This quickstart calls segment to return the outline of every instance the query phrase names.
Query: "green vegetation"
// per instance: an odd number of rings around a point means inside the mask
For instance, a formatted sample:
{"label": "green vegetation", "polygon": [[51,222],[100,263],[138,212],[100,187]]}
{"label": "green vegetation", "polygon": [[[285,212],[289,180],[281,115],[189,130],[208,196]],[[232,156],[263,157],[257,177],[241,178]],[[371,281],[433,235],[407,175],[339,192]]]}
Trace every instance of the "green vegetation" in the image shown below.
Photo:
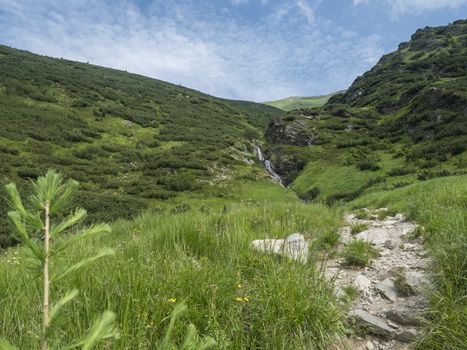
{"label": "green vegetation", "polygon": [[338,201],[350,201],[370,192],[395,189],[433,178],[465,174],[466,170],[467,121],[465,109],[467,102],[467,51],[467,20],[461,20],[447,26],[418,30],[409,41],[400,45],[398,50],[385,56],[368,72],[357,78],[347,91],[332,96],[324,106],[293,111],[269,124],[266,135],[273,165],[300,197],[306,200],[333,202]]}
{"label": "green vegetation", "polygon": [[307,97],[301,97],[295,96],[273,101],[264,102],[264,104],[272,106],[280,109],[285,111],[289,111],[304,108],[320,107],[324,105],[328,102],[329,98],[338,93],[343,93],[343,91],[335,92],[327,95]]}
{"label": "green vegetation", "polygon": [[354,235],[358,234],[359,233],[368,229],[368,225],[363,223],[354,223],[350,225],[351,230],[351,234]]}
{"label": "green vegetation", "polygon": [[[101,246],[109,246],[115,250],[115,255],[78,271],[58,285],[52,286],[54,296],[71,288],[79,288],[85,299],[72,302],[67,308],[69,316],[66,333],[61,334],[64,342],[82,334],[85,326],[100,309],[112,309],[115,313],[121,338],[113,344],[112,349],[153,348],[164,335],[168,324],[166,317],[171,311],[174,303],[184,301],[188,308],[173,328],[172,337],[174,342],[181,343],[186,336],[186,323],[193,323],[202,335],[214,337],[220,349],[265,347],[270,349],[291,348],[327,348],[344,329],[341,323],[341,312],[335,302],[332,287],[325,282],[313,259],[304,265],[274,256],[258,254],[250,248],[251,239],[268,237],[284,237],[293,232],[302,232],[318,244],[323,236],[340,228],[342,211],[315,204],[308,205],[296,203],[264,205],[248,204],[234,205],[226,212],[221,209],[210,213],[191,210],[184,213],[149,212],[132,221],[121,221],[114,224],[110,233],[79,241],[75,249],[57,257],[56,266],[72,264]],[[27,330],[38,328],[36,321],[41,311],[35,301],[41,287],[39,281],[31,279],[31,272],[25,268],[26,259],[24,246],[9,250],[0,256],[0,300],[2,300],[0,334],[24,349],[37,348],[38,339]],[[314,243],[310,258],[322,253],[322,246]]]}
{"label": "green vegetation", "polygon": [[[118,337],[118,330],[114,327],[115,314],[110,311],[105,311],[101,317],[95,320],[87,335],[67,344],[61,343],[58,335],[62,332],[59,325],[65,322],[65,307],[78,296],[78,289],[67,290],[58,301],[52,304],[50,292],[52,285],[56,285],[60,280],[99,259],[113,254],[112,250],[105,248],[95,255],[81,260],[71,265],[57,265],[54,272],[49,266],[55,265],[55,259],[75,243],[83,239],[96,235],[110,233],[110,228],[107,224],[94,225],[74,234],[73,237],[56,245],[55,242],[63,233],[74,230],[75,226],[84,220],[87,211],[81,209],[71,210],[66,218],[57,223],[53,218],[60,217],[61,213],[71,205],[72,198],[78,187],[78,182],[71,180],[65,184],[60,174],[50,170],[45,176],[39,177],[33,185],[34,193],[30,198],[31,205],[37,210],[28,211],[24,206],[15,184],[11,183],[6,188],[14,211],[7,213],[13,223],[24,246],[24,253],[28,258],[25,266],[40,275],[42,279],[43,300],[42,305],[42,328],[40,334],[31,333],[40,340],[42,350],[60,347],[74,348],[80,347],[84,350],[91,350],[104,340],[108,341]],[[3,343],[0,347],[5,350],[14,350],[13,346]],[[37,235],[42,235],[41,240],[37,243]]]}
{"label": "green vegetation", "polygon": [[369,266],[373,258],[377,256],[378,254],[375,248],[369,243],[363,240],[355,239],[348,243],[343,250],[342,254],[348,264],[350,265],[363,266],[361,267]]}
{"label": "green vegetation", "polygon": [[[89,222],[131,218],[146,209],[161,206],[178,206],[181,201],[179,195],[225,199],[236,195],[231,189],[243,184],[247,185],[267,176],[259,163],[248,164],[256,159],[253,151],[254,139],[261,140],[266,124],[281,111],[268,106],[248,102],[224,100],[157,80],[119,71],[61,59],[54,59],[0,46],[0,116],[2,123],[0,130],[0,186],[13,181],[28,192],[29,181],[51,168],[79,181],[82,185],[77,195],[77,203],[90,213]],[[6,223],[7,204],[0,200],[0,247],[15,243],[10,234],[13,228]]]}
{"label": "green vegetation", "polygon": [[[57,333],[59,343],[70,343],[81,336],[100,310],[113,309],[121,336],[111,348],[179,348],[188,339],[201,349],[216,341],[218,349],[264,348],[268,349],[327,348],[344,332],[343,313],[317,265],[323,258],[336,253],[342,221],[342,201],[346,209],[355,210],[358,219],[367,219],[372,212],[361,208],[390,208],[377,213],[379,219],[400,211],[423,226],[411,235],[422,237],[431,254],[433,287],[425,329],[417,344],[419,349],[461,349],[466,342],[467,181],[465,151],[467,143],[466,111],[467,99],[467,20],[459,21],[448,26],[419,30],[395,52],[384,56],[372,70],[359,77],[346,92],[334,95],[322,107],[302,108],[286,113],[269,106],[239,101],[228,101],[149,78],[80,63],[43,57],[0,46],[0,97],[2,125],[0,132],[0,186],[16,181],[23,195],[33,192],[32,180],[51,167],[83,183],[76,195],[77,203],[91,214],[85,225],[98,221],[114,221],[112,231],[77,243],[76,248],[56,257],[53,268],[72,265],[96,249],[110,246],[116,253],[51,286],[52,295],[62,295],[76,287],[84,296],[67,304],[69,318],[65,332]],[[41,284],[27,268],[28,244],[7,249],[0,256],[0,334],[25,350],[39,347],[41,328],[37,321],[43,312],[36,301],[41,295]],[[273,255],[256,254],[250,247],[251,240],[269,237],[282,238],[293,232],[302,232],[312,244],[308,263],[304,265]],[[378,252],[364,241],[354,240],[346,246],[342,254],[350,265],[367,266]],[[267,145],[264,152],[289,188],[283,188],[272,183],[252,151],[256,142]],[[0,200],[0,248],[14,244],[13,227],[6,222],[7,201]],[[59,238],[54,244],[67,244],[75,239],[74,230],[70,236]],[[362,224],[351,228],[354,234],[366,229]],[[33,235],[31,241],[40,241],[41,235]],[[355,290],[345,290],[351,300]]]}
{"label": "green vegetation", "polygon": [[391,191],[371,193],[350,203],[351,207],[358,208],[363,206],[374,207],[388,207],[396,211],[406,213],[409,219],[418,222],[424,227],[423,235],[433,260],[431,266],[434,289],[430,296],[430,308],[424,332],[417,345],[419,349],[458,349],[463,348],[467,341],[465,330],[467,322],[467,300],[465,296],[467,287],[467,175],[462,176],[433,179]]}

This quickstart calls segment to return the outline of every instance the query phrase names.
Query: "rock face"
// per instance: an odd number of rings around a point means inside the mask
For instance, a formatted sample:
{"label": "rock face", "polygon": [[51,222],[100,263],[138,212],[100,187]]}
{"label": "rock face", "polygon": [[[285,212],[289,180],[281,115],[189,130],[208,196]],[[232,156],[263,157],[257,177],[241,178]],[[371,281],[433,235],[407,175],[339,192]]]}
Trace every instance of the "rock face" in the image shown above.
{"label": "rock face", "polygon": [[307,122],[307,121],[300,118],[289,120],[288,121],[286,116],[285,118],[274,121],[269,124],[265,136],[269,143],[276,144],[282,144],[304,146],[308,146],[320,144],[322,143],[316,130],[311,127]]}
{"label": "rock face", "polygon": [[[352,349],[367,349],[366,344],[372,344],[375,349],[394,350],[406,349],[408,344],[416,339],[427,302],[422,294],[427,282],[425,271],[429,262],[429,257],[425,254],[420,240],[407,240],[411,232],[416,229],[417,225],[406,221],[405,215],[399,214],[380,219],[378,213],[387,211],[386,207],[373,211],[365,209],[368,219],[358,219],[355,214],[347,213],[345,217],[347,225],[341,229],[341,244],[345,245],[355,239],[363,239],[375,247],[379,252],[379,256],[375,258],[370,266],[360,269],[349,267],[341,257],[326,262],[326,277],[335,284],[336,298],[343,300],[349,300],[343,295],[345,287],[352,286],[360,292],[353,303],[349,316],[358,335],[359,330],[363,330],[362,339],[351,338]],[[351,232],[351,226],[357,224],[365,224],[368,229],[353,236]]]}
{"label": "rock face", "polygon": [[278,254],[286,257],[292,260],[300,262],[304,264],[307,262],[308,257],[309,243],[305,239],[303,235],[299,233],[295,233],[290,235],[284,239],[271,239],[255,240],[251,242],[251,247],[256,250],[261,252]]}

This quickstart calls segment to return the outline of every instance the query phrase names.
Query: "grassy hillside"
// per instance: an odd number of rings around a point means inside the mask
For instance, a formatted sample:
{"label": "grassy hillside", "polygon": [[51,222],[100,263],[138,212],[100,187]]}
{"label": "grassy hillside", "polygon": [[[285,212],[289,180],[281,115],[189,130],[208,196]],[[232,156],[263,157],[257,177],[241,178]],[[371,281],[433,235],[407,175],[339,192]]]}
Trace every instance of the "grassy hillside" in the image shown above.
{"label": "grassy hillside", "polygon": [[318,96],[304,97],[295,96],[273,101],[264,102],[264,104],[272,106],[280,109],[285,111],[289,111],[302,108],[320,107],[327,103],[330,97],[338,93],[342,93],[342,91],[338,91],[340,92],[331,93],[327,95]]}
{"label": "grassy hillside", "polygon": [[[235,189],[259,186],[264,193],[281,191],[269,181],[253,153],[253,139],[261,139],[267,123],[281,111],[271,107],[248,102],[224,100],[160,81],[124,72],[66,60],[49,58],[6,47],[0,45],[0,119],[2,123],[0,130],[0,187],[11,180],[23,187],[48,168],[54,168],[83,183],[78,202],[93,214],[91,219],[106,220],[129,218],[147,208],[170,205],[175,208],[192,196],[199,203],[206,199],[210,201],[247,200],[246,192]],[[5,223],[6,204],[2,199],[0,206],[0,247],[11,242],[6,236],[10,229]]]}
{"label": "grassy hillside", "polygon": [[[166,330],[168,323],[167,317],[176,302],[186,301],[189,310],[175,329],[175,338],[182,338],[188,322],[194,323],[201,334],[214,336],[218,343],[217,349],[251,349],[255,348],[284,349],[326,348],[344,332],[341,310],[335,303],[332,288],[326,284],[313,259],[304,265],[270,255],[262,255],[252,251],[249,246],[251,240],[270,236],[283,237],[293,232],[302,232],[314,242],[312,256],[322,253],[326,245],[322,244],[330,233],[337,234],[341,221],[341,211],[320,205],[284,204],[270,205],[241,204],[227,211],[219,210],[210,213],[195,211],[178,214],[164,213],[144,215],[131,222],[118,222],[113,225],[113,233],[91,240],[85,240],[74,250],[60,258],[56,266],[73,263],[101,247],[110,246],[117,254],[82,270],[53,288],[52,295],[57,295],[70,288],[80,288],[80,299],[67,307],[65,330],[61,335],[63,344],[78,337],[93,318],[104,310],[109,309],[115,311],[121,335],[120,340],[111,345],[111,349],[153,349]],[[38,305],[41,283],[30,270],[24,268],[26,262],[21,248],[15,248],[0,256],[0,318],[0,335],[23,349],[38,348],[38,339],[30,332],[37,330],[41,310]]]}
{"label": "grassy hillside", "polygon": [[345,93],[334,95],[325,106],[319,108],[303,109],[291,112],[270,124],[266,133],[275,167],[286,179],[302,198],[324,200],[331,202],[342,199],[350,200],[368,192],[404,187],[412,183],[442,176],[461,174],[466,171],[467,123],[467,21],[463,20],[447,26],[418,30],[409,41],[400,45],[398,50],[382,57],[374,68],[357,79]]}

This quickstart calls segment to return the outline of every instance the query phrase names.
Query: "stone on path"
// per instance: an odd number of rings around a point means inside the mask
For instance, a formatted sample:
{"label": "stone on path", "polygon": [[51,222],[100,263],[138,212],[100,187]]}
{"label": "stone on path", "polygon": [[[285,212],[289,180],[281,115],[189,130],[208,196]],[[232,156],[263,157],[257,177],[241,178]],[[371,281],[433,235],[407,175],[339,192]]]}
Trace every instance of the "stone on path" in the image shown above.
{"label": "stone on path", "polygon": [[353,283],[354,287],[358,289],[359,291],[363,293],[369,290],[371,286],[371,282],[372,283],[368,278],[361,274],[357,274],[359,275],[356,275],[354,280]]}
{"label": "stone on path", "polygon": [[384,319],[373,315],[367,312],[360,309],[356,309],[351,312],[350,316],[354,318],[356,322],[368,328],[368,331],[372,334],[387,337],[391,336],[395,330],[389,327]]}
{"label": "stone on path", "polygon": [[397,295],[397,291],[395,287],[394,283],[391,279],[387,278],[386,279],[382,281],[377,283],[375,286],[378,291],[389,300],[393,302],[396,301]]}
{"label": "stone on path", "polygon": [[391,320],[405,326],[418,326],[422,323],[421,322],[419,314],[415,311],[402,309],[391,309],[386,312],[386,317]]}
{"label": "stone on path", "polygon": [[415,341],[418,334],[418,332],[414,329],[412,329],[410,328],[397,333],[395,337],[398,340],[402,342],[411,342]]}

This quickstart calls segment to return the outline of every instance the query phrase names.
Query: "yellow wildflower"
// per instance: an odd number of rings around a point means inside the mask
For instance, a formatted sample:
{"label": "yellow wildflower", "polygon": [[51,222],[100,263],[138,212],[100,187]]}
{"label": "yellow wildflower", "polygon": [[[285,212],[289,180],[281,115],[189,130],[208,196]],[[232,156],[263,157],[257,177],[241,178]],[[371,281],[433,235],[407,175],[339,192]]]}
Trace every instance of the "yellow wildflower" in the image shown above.
{"label": "yellow wildflower", "polygon": [[171,298],[167,300],[169,301],[169,302],[173,304],[176,303],[177,299],[175,298]]}

